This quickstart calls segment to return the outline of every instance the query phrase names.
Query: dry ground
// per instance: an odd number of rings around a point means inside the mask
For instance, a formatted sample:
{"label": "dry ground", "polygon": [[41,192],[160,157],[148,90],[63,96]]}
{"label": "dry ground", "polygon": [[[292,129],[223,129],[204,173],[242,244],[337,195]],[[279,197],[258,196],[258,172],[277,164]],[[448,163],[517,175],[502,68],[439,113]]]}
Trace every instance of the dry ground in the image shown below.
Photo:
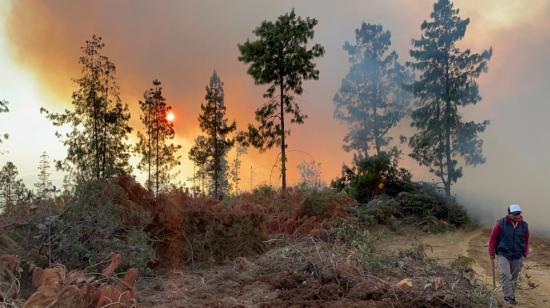
{"label": "dry ground", "polygon": [[[287,292],[285,288],[273,288],[274,284],[288,284],[289,289],[306,290],[305,285],[310,281],[300,279],[290,273],[285,278],[285,273],[275,273],[268,270],[272,265],[279,266],[278,262],[283,262],[280,256],[288,256],[289,261],[300,256],[302,247],[294,249],[287,247],[273,250],[255,259],[238,258],[231,264],[203,269],[178,271],[163,274],[156,278],[142,281],[138,288],[142,307],[284,307],[293,302],[285,297],[303,297],[304,294]],[[425,246],[428,256],[435,259],[442,264],[448,265],[460,255],[471,257],[477,262],[472,266],[478,280],[492,288],[492,280],[490,260],[486,254],[489,231],[480,229],[464,230],[439,234],[427,234],[412,228],[404,227],[398,235],[384,227],[374,232],[377,239],[376,247],[383,251],[397,251],[421,244]],[[531,253],[521,274],[519,289],[517,296],[519,303],[516,307],[550,307],[550,240],[533,237],[532,242]],[[325,299],[320,306],[318,301],[295,303],[294,307],[308,307],[312,306],[335,307],[391,307],[392,305],[374,301],[369,301],[338,299],[337,293],[341,291],[335,284],[317,286],[318,292],[312,295]],[[500,307],[507,307],[503,302],[497,275],[497,297]],[[295,284],[305,284],[297,288]]]}
{"label": "dry ground", "polygon": [[[440,234],[423,235],[411,230],[404,230],[402,233],[407,235],[393,235],[390,240],[382,242],[378,245],[388,250],[395,249],[414,244],[422,244],[426,246],[428,255],[445,264],[450,264],[459,254],[473,258],[477,262],[473,266],[477,279],[492,288],[492,276],[491,263],[487,253],[487,244],[490,230],[474,229]],[[550,240],[534,236],[530,241],[531,255],[526,260],[524,268],[521,274],[519,287],[516,297],[519,304],[514,307],[530,307],[534,308],[545,307],[550,307]],[[497,277],[497,298],[500,305],[504,306],[499,280],[498,265],[496,265]]]}

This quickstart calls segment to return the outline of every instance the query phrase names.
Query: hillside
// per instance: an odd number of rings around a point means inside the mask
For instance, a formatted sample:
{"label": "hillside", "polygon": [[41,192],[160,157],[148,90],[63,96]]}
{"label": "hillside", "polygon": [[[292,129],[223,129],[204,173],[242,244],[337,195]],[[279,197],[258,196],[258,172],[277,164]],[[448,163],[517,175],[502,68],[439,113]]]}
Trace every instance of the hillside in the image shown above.
{"label": "hillside", "polygon": [[[448,260],[458,260],[457,266],[437,262],[431,250],[438,246],[445,247],[443,240],[467,226],[467,217],[460,206],[447,202],[417,185],[393,195],[375,194],[368,203],[359,203],[344,193],[327,188],[295,187],[285,196],[267,187],[221,201],[189,195],[181,191],[174,191],[155,202],[144,188],[129,178],[120,178],[113,182],[102,181],[85,184],[68,200],[43,205],[37,211],[21,213],[13,212],[10,220],[3,214],[2,251],[18,257],[10,257],[13,262],[4,266],[3,286],[16,287],[2,297],[12,307],[19,307],[29,298],[40,298],[42,304],[57,307],[71,306],[80,307],[125,307],[139,305],[145,307],[189,307],[210,306],[223,307],[356,306],[401,307],[485,307],[490,301],[490,289],[475,281],[469,262],[459,258],[459,251],[446,253]],[[54,276],[40,275],[44,271]]]}

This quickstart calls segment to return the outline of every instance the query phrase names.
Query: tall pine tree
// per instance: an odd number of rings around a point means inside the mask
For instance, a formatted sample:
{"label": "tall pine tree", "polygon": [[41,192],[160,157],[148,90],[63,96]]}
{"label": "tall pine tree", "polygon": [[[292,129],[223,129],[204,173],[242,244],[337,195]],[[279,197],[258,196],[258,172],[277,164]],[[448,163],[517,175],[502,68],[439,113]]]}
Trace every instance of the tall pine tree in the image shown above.
{"label": "tall pine tree", "polygon": [[131,170],[128,160],[130,155],[126,142],[131,129],[128,124],[130,116],[128,105],[122,103],[119,94],[119,89],[115,79],[116,68],[109,58],[101,54],[104,44],[101,38],[94,35],[82,48],[83,54],[80,58],[82,76],[74,81],[79,88],[72,94],[72,105],[73,109],[57,114],[49,112],[43,108],[41,109],[56,127],[68,125],[73,129],[69,132],[64,134],[56,131],[56,135],[60,138],[67,149],[67,156],[63,162],[57,162],[57,168],[64,170],[68,167],[74,170],[78,180],[101,179],[108,179],[118,175],[129,174]]}
{"label": "tall pine tree", "polygon": [[177,152],[181,149],[181,145],[177,145],[170,142],[175,136],[174,124],[168,117],[172,107],[166,104],[166,100],[163,96],[161,82],[155,79],[152,88],[144,92],[144,100],[139,102],[140,107],[142,114],[140,118],[144,126],[144,132],[138,132],[138,137],[139,141],[136,147],[137,154],[141,155],[141,159],[138,165],[138,169],[147,173],[147,180],[146,185],[150,191],[153,191],[157,197],[161,191],[167,191],[173,178],[172,169],[180,164]]}
{"label": "tall pine tree", "polygon": [[39,198],[44,199],[48,198],[53,190],[53,186],[50,177],[50,163],[48,154],[44,151],[40,157],[40,160],[38,168],[38,182],[34,185],[36,189],[36,194]]}
{"label": "tall pine tree", "polygon": [[334,98],[335,106],[335,117],[350,125],[350,129],[344,139],[345,144],[343,149],[356,151],[355,160],[369,157],[369,150],[374,148],[375,154],[379,155],[383,147],[388,145],[391,139],[387,134],[389,130],[395,126],[406,113],[408,109],[409,96],[404,84],[410,83],[413,77],[399,62],[397,52],[389,50],[391,43],[391,35],[389,31],[384,31],[381,25],[363,23],[361,28],[355,30],[356,40],[354,44],[346,42],[343,49],[348,53],[351,67]]}
{"label": "tall pine tree", "polygon": [[269,86],[264,96],[269,101],[255,111],[256,119],[259,123],[259,127],[249,126],[250,144],[264,151],[278,144],[281,150],[281,168],[282,190],[285,194],[287,184],[286,177],[287,145],[286,138],[290,133],[285,120],[285,114],[291,114],[290,122],[301,124],[307,116],[302,113],[298,104],[294,99],[294,95],[301,95],[303,91],[303,80],[318,79],[319,73],[313,60],[324,54],[324,48],[319,44],[315,44],[309,49],[307,45],[314,35],[314,28],[318,23],[316,19],[308,18],[302,19],[292,11],[279,17],[275,22],[265,21],[252,32],[258,37],[255,41],[248,41],[239,45],[240,55],[239,60],[250,65],[248,72],[254,79],[256,84],[268,84]]}
{"label": "tall pine tree", "polygon": [[27,196],[28,192],[22,180],[18,178],[19,173],[15,165],[11,162],[7,162],[0,170],[0,210],[5,211],[9,211],[11,206],[12,207],[25,200]]}
{"label": "tall pine tree", "polygon": [[463,19],[459,16],[459,10],[455,8],[450,0],[439,0],[435,5],[430,20],[422,23],[421,27],[422,33],[420,38],[413,41],[413,49],[409,52],[414,61],[407,64],[420,73],[419,79],[412,86],[413,93],[419,104],[412,114],[412,126],[418,130],[409,140],[412,151],[411,156],[421,164],[429,167],[430,172],[434,173],[443,183],[447,197],[451,197],[451,187],[463,174],[457,158],[462,157],[467,165],[476,165],[486,162],[482,152],[483,141],[478,137],[485,129],[489,122],[485,121],[478,123],[464,120],[459,108],[478,103],[481,99],[477,82],[479,75],[487,70],[487,61],[491,58],[492,49],[486,50],[479,54],[466,49],[462,50],[455,45],[463,38],[470,21],[469,18]]}
{"label": "tall pine tree", "polygon": [[223,83],[215,70],[210,79],[209,85],[206,87],[205,104],[201,104],[202,113],[199,117],[199,126],[204,133],[206,138],[206,147],[201,149],[207,155],[207,168],[211,181],[212,187],[211,191],[214,197],[218,198],[227,192],[228,183],[227,176],[228,167],[226,157],[234,143],[234,139],[229,137],[229,134],[236,130],[236,125],[235,121],[228,123],[224,98],[224,92]]}

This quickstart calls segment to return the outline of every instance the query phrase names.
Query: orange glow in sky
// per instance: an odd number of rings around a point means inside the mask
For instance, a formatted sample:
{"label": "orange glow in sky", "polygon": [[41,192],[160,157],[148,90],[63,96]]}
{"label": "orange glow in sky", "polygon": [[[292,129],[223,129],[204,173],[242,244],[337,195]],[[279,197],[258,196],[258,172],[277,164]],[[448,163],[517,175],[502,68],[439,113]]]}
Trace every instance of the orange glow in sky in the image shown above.
{"label": "orange glow in sky", "polygon": [[[81,76],[79,59],[83,42],[94,33],[103,37],[106,44],[104,54],[116,64],[121,100],[130,106],[132,131],[127,146],[138,143],[137,132],[144,130],[140,117],[139,101],[155,76],[164,84],[163,93],[173,109],[165,114],[166,120],[174,124],[175,136],[174,143],[182,145],[176,181],[190,185],[194,167],[187,155],[196,137],[202,133],[197,121],[205,95],[205,87],[215,68],[223,81],[228,120],[237,122],[237,131],[246,130],[248,124],[258,125],[254,113],[265,101],[262,95],[268,86],[256,85],[247,71],[248,66],[239,61],[238,44],[254,37],[253,30],[264,20],[272,20],[294,8],[299,16],[319,19],[313,41],[326,47],[326,54],[316,62],[320,71],[320,80],[304,82],[304,93],[296,100],[308,118],[303,125],[290,125],[292,133],[288,138],[287,180],[291,186],[299,181],[298,163],[313,160],[322,164],[321,176],[326,184],[341,174],[343,163],[350,164],[353,156],[341,147],[349,126],[334,119],[333,97],[349,70],[348,55],[342,47],[345,41],[354,41],[354,30],[364,22],[381,24],[392,33],[392,45],[402,62],[408,61],[412,38],[419,39],[421,21],[428,19],[436,0],[357,0],[341,1],[297,0],[255,2],[244,1],[223,5],[214,0],[192,1],[167,1],[160,6],[135,4],[132,0],[65,1],[0,0],[0,99],[9,101],[10,112],[0,114],[0,134],[9,133],[11,137],[0,145],[0,166],[12,160],[28,188],[34,185],[41,153],[46,150],[52,160],[61,160],[67,155],[63,143],[55,137],[55,128],[40,111],[41,106],[56,113],[71,108],[72,94],[78,87],[72,80]],[[479,78],[481,103],[465,111],[465,119],[476,121],[490,120],[491,124],[482,137],[487,163],[476,168],[466,167],[463,177],[456,186],[457,196],[470,199],[474,210],[504,204],[520,199],[523,206],[532,205],[531,217],[539,214],[541,226],[549,219],[547,212],[535,214],[533,205],[550,203],[548,193],[550,168],[549,143],[543,141],[550,126],[547,116],[549,112],[550,61],[547,54],[550,49],[550,0],[453,0],[463,18],[471,18],[465,38],[459,47],[479,52],[492,46],[495,50],[488,71]],[[263,153],[251,147],[242,157],[241,188],[247,190],[262,184],[280,185],[278,147]],[[433,181],[434,176],[408,156],[409,149],[405,146],[400,166],[409,169],[417,180]],[[399,135],[411,136],[414,131],[408,121],[402,121],[392,134],[396,146]],[[52,169],[52,181],[61,186],[63,174]],[[152,25],[141,22],[144,17],[163,21]],[[130,162],[134,167],[139,163],[139,156],[133,155]],[[144,175],[134,168],[138,181],[145,180]],[[234,150],[226,156],[230,163],[235,157]],[[525,181],[531,185],[517,185]]]}

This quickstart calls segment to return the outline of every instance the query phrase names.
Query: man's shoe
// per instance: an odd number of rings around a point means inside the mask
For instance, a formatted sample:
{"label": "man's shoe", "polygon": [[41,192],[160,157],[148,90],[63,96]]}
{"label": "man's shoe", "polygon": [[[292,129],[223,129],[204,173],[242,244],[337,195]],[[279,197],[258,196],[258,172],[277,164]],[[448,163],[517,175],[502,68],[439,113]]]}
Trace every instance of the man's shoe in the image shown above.
{"label": "man's shoe", "polygon": [[504,300],[507,302],[512,305],[516,305],[517,303],[514,297],[504,297]]}

